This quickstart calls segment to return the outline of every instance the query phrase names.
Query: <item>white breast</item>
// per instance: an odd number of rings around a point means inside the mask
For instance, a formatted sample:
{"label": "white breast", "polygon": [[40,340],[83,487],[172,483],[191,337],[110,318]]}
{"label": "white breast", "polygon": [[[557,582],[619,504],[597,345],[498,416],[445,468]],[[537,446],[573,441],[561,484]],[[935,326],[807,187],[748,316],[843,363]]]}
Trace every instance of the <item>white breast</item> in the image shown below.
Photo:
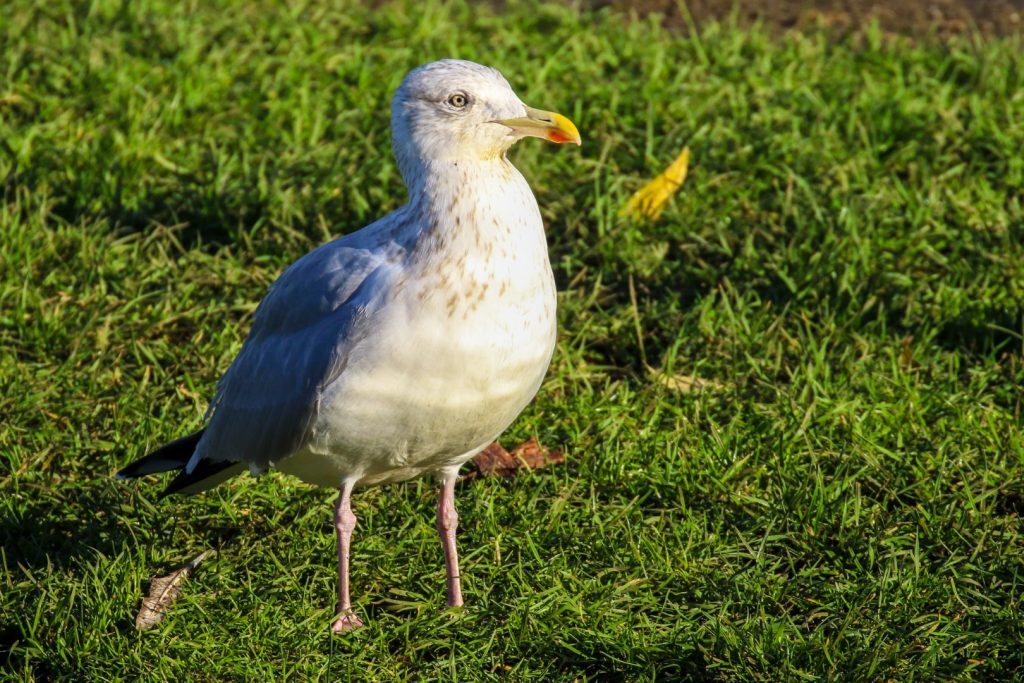
{"label": "white breast", "polygon": [[411,241],[407,258],[388,274],[388,295],[373,314],[372,329],[359,344],[339,378],[324,391],[309,443],[299,452],[274,466],[317,485],[336,486],[348,478],[365,485],[399,480],[460,465],[499,435],[535,395],[550,361],[556,334],[555,293],[541,217],[525,180],[506,161],[501,174],[472,184],[475,194],[467,197],[465,179],[457,176],[451,179],[460,192],[440,190],[422,210],[418,235]]}

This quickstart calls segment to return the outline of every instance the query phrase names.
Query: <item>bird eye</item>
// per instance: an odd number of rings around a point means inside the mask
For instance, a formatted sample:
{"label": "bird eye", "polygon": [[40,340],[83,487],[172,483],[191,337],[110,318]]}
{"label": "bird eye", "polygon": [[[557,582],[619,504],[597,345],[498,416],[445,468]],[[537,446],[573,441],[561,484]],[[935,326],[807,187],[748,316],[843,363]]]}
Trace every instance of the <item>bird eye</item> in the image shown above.
{"label": "bird eye", "polygon": [[454,93],[447,98],[447,103],[454,108],[461,109],[466,107],[468,103],[468,99],[466,95],[462,93]]}

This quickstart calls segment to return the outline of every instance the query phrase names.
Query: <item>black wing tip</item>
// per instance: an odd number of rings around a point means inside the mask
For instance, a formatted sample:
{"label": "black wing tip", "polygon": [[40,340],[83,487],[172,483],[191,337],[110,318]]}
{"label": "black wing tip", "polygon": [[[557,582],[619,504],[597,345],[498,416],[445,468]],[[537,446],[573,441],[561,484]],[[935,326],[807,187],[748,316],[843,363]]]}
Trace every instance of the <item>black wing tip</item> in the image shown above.
{"label": "black wing tip", "polygon": [[115,480],[130,480],[153,474],[181,469],[186,466],[205,430],[201,429],[196,432],[172,441],[125,466],[114,475]]}
{"label": "black wing tip", "polygon": [[200,460],[190,472],[181,470],[159,496],[161,500],[173,494],[183,493],[184,489],[216,475],[229,468],[238,466],[239,462],[231,461],[220,461]]}
{"label": "black wing tip", "polygon": [[148,473],[144,473],[139,470],[138,464],[141,460],[129,464],[114,474],[114,479],[122,481],[134,480],[147,475]]}
{"label": "black wing tip", "polygon": [[[221,473],[228,468],[237,467],[239,463],[232,461],[221,461],[199,460],[190,471],[185,471],[203,434],[203,430],[194,433],[175,440],[159,448],[119,470],[113,477],[117,480],[130,480],[154,474],[177,471],[176,475],[159,496],[160,500],[177,493],[187,495],[204,490],[206,486],[190,491],[185,490]],[[212,487],[233,473],[229,473],[210,483],[208,487]]]}

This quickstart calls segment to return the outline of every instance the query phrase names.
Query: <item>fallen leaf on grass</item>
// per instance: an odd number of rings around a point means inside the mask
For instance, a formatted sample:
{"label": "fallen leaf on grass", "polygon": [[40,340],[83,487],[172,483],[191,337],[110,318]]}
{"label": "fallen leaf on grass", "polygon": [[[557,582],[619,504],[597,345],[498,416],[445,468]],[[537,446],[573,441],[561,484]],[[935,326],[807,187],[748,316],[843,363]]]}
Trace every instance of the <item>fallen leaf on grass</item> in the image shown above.
{"label": "fallen leaf on grass", "polygon": [[531,438],[513,449],[511,455],[522,463],[527,468],[534,469],[554,464],[564,463],[564,453],[560,450],[552,450],[540,444],[535,437]]}
{"label": "fallen leaf on grass", "polygon": [[909,335],[901,339],[901,352],[899,358],[900,365],[906,368],[913,369],[919,367],[919,363],[914,360],[912,344],[914,340],[914,335]]}
{"label": "fallen leaf on grass", "polygon": [[690,152],[688,147],[684,147],[678,157],[659,175],[629,198],[619,215],[642,219],[657,220],[660,216],[672,195],[681,187],[687,176]]}
{"label": "fallen leaf on grass", "polygon": [[15,105],[19,105],[24,102],[24,98],[14,93],[0,96],[0,106]]}
{"label": "fallen leaf on grass", "polygon": [[135,625],[137,630],[146,630],[160,623],[164,618],[167,611],[180,595],[183,582],[194,573],[198,565],[214,554],[215,550],[207,550],[191,560],[182,567],[163,577],[154,577],[151,581],[149,594],[143,598],[141,607],[137,615]]}
{"label": "fallen leaf on grass", "polygon": [[700,378],[696,376],[677,374],[669,374],[653,369],[649,369],[650,375],[655,380],[671,390],[681,393],[689,393],[697,391],[710,390],[720,390],[726,388],[723,384],[710,379]]}
{"label": "fallen leaf on grass", "polygon": [[510,452],[496,442],[491,444],[472,459],[477,471],[468,474],[464,479],[470,479],[478,475],[483,476],[495,476],[510,477],[515,475],[520,469],[534,469],[564,462],[564,453],[559,450],[551,450],[541,445],[536,439],[531,437],[529,440],[517,446]]}

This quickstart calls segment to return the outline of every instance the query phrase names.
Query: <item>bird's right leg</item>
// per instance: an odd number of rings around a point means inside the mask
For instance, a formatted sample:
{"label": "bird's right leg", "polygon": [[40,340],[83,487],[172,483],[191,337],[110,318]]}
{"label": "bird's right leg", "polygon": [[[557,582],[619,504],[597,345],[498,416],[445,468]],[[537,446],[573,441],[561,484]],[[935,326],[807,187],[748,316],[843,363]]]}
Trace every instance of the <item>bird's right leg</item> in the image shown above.
{"label": "bird's right leg", "polygon": [[445,473],[442,477],[437,515],[437,529],[441,537],[445,558],[447,581],[447,607],[461,607],[463,604],[456,539],[456,532],[458,525],[458,516],[454,503],[454,489],[457,478],[457,471]]}
{"label": "bird's right leg", "polygon": [[349,564],[351,536],[357,522],[357,517],[352,513],[350,499],[354,482],[346,482],[341,491],[336,505],[334,519],[338,545],[338,569],[339,573],[338,590],[338,607],[337,616],[332,626],[332,631],[336,633],[344,632],[361,627],[364,623],[352,612],[349,591]]}

